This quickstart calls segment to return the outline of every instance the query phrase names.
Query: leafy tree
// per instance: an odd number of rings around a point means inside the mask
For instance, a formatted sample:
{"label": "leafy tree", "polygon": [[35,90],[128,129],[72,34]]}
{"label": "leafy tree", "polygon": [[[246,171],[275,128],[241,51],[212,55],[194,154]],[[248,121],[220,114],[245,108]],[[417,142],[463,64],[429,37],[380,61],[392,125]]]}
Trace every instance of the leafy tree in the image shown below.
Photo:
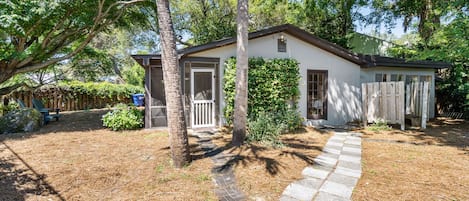
{"label": "leafy tree", "polygon": [[142,16],[135,7],[128,6],[145,0],[114,1],[98,0],[80,0],[76,1],[62,0],[56,1],[4,1],[0,2],[0,84],[17,74],[38,70],[71,58],[76,55],[86,47],[97,34],[107,29],[112,25],[117,26],[127,26],[140,20],[135,20]]}
{"label": "leafy tree", "polygon": [[127,69],[126,69],[122,72],[123,76],[123,78],[127,84],[129,84],[137,86],[144,86],[144,82],[145,72],[143,68],[138,64],[134,64],[131,68]]}
{"label": "leafy tree", "polygon": [[167,111],[168,129],[170,137],[170,145],[173,164],[176,168],[180,168],[191,162],[186,123],[184,113],[184,107],[182,97],[182,91],[180,81],[182,76],[180,71],[178,65],[175,37],[171,17],[169,4],[169,0],[157,0],[156,2],[157,8],[158,22],[160,30],[160,34],[162,49],[162,61],[164,81],[165,91],[167,106]]}
{"label": "leafy tree", "polygon": [[[236,23],[235,19],[236,13],[236,1],[232,0],[200,0],[196,1],[190,0],[173,0],[174,9],[173,16],[175,19],[175,28],[179,32],[176,38],[181,44],[189,46],[203,44],[226,37],[230,37],[235,36],[236,30]],[[186,43],[182,39],[182,35],[189,35],[192,37]]]}
{"label": "leafy tree", "polygon": [[437,0],[415,1],[391,1],[381,0],[372,2],[376,10],[371,14],[370,20],[380,20],[385,22],[391,27],[393,22],[399,18],[404,18],[404,22],[403,26],[406,28],[413,28],[417,33],[419,37],[415,37],[411,35],[406,36],[405,46],[398,46],[390,49],[391,55],[412,60],[429,60],[444,61],[452,63],[451,67],[440,72],[440,76],[445,80],[437,83],[437,94],[440,103],[444,110],[449,111],[462,111],[469,112],[469,61],[467,55],[469,55],[469,17],[468,13],[469,3],[466,1],[449,1]]}
{"label": "leafy tree", "polygon": [[444,26],[433,34],[426,47],[423,51],[419,51],[415,58],[422,59],[430,59],[447,61],[454,64],[440,75],[444,78],[444,80],[438,87],[437,93],[439,94],[441,106],[443,106],[446,111],[462,111],[469,112],[469,29],[469,15],[465,15],[464,13],[460,13],[452,22]]}
{"label": "leafy tree", "polygon": [[390,29],[395,26],[396,19],[402,18],[405,32],[410,28],[416,27],[419,34],[425,43],[428,42],[432,35],[439,29],[444,18],[447,19],[460,12],[465,8],[467,9],[469,2],[462,0],[454,0],[450,1],[446,0],[372,0],[371,5],[375,10],[368,17],[368,22],[371,24],[375,24],[380,25],[384,22]]}

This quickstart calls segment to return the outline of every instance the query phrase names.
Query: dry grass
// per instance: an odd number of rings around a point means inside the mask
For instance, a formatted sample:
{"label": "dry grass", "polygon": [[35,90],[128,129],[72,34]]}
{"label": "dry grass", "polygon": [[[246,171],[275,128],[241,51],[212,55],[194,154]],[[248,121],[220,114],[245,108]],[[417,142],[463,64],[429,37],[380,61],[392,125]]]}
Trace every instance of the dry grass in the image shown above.
{"label": "dry grass", "polygon": [[[27,134],[0,135],[0,200],[216,200],[210,173],[213,164],[210,159],[201,157],[202,153],[195,143],[195,139],[190,138],[192,153],[196,159],[191,165],[179,170],[172,168],[169,153],[167,132],[161,131],[150,131],[146,130],[123,132],[113,132],[102,128],[100,117],[106,110],[97,110],[67,113],[59,122],[52,122],[38,132]],[[353,200],[469,200],[469,123],[465,121],[439,119],[430,125],[426,131],[411,130],[405,131],[392,130],[378,133],[364,130],[363,153],[363,174],[353,194]],[[293,181],[301,178],[301,171],[318,155],[331,134],[308,128],[298,133],[283,135],[282,140],[285,146],[280,148],[274,148],[260,144],[247,144],[239,148],[231,147],[229,143],[231,139],[229,131],[219,134],[214,142],[223,149],[225,153],[238,156],[233,161],[238,184],[243,192],[251,199],[277,200],[285,187]]]}
{"label": "dry grass", "polygon": [[[195,161],[189,166],[179,170],[172,168],[169,153],[167,132],[161,131],[149,131],[145,130],[122,132],[114,132],[101,128],[100,116],[106,111],[99,110],[85,112],[64,113],[64,117],[58,122],[52,122],[36,133],[7,135],[0,135],[0,200],[147,200],[217,200],[212,191],[213,186],[210,174],[211,160],[206,157]],[[195,144],[195,139],[190,138],[192,154],[200,155],[200,151]]]}
{"label": "dry grass", "polygon": [[297,133],[282,135],[282,141],[285,147],[276,148],[256,143],[246,144],[238,148],[230,146],[231,136],[230,132],[226,129],[214,142],[224,149],[224,153],[237,156],[233,162],[238,185],[243,192],[247,194],[250,200],[278,200],[282,192],[291,182],[302,178],[301,171],[307,166],[313,163],[313,159],[320,154],[323,147],[332,133],[326,132],[320,132],[311,128],[307,128]]}
{"label": "dry grass", "polygon": [[353,194],[353,200],[469,200],[469,122],[465,121],[440,118],[435,121],[424,131],[413,130],[401,131],[396,130],[379,132],[364,131],[363,152],[363,174]]}

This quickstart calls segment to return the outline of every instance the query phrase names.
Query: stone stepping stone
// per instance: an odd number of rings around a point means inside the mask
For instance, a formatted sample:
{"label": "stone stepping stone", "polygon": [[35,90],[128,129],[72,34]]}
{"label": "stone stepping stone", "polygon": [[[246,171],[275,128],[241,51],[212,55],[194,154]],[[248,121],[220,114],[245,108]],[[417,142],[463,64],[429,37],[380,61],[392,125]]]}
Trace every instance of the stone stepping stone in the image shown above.
{"label": "stone stepping stone", "polygon": [[314,159],[314,165],[306,167],[301,173],[304,178],[293,182],[285,188],[280,199],[282,201],[291,201],[308,200],[329,201],[333,200],[342,201],[346,201],[350,200],[355,186],[361,176],[361,134],[342,132],[336,132],[328,141],[325,146],[322,153]]}

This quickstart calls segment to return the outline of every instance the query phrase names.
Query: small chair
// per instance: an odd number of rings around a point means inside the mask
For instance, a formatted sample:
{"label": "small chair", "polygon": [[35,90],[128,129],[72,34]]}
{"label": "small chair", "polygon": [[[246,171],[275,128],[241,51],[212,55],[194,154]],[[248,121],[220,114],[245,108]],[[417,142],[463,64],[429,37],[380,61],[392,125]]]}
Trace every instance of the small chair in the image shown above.
{"label": "small chair", "polygon": [[43,104],[40,100],[34,99],[32,100],[33,106],[33,107],[43,114],[44,118],[44,122],[47,123],[54,118],[58,121],[60,116],[59,111],[60,113],[60,109],[58,108],[55,109],[55,114],[51,114],[48,112],[53,111],[53,109],[45,108]]}
{"label": "small chair", "polygon": [[17,102],[21,109],[22,108],[27,108],[25,104],[21,99],[17,99],[16,102],[16,104]]}

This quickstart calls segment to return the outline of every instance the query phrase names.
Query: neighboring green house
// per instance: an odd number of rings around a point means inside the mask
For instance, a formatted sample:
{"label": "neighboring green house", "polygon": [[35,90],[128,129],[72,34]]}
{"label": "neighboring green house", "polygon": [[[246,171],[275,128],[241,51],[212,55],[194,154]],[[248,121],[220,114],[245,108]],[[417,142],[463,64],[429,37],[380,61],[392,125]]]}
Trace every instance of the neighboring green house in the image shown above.
{"label": "neighboring green house", "polygon": [[356,32],[355,32],[349,40],[349,48],[350,46],[352,52],[358,53],[361,54],[370,55],[391,56],[387,53],[387,49],[391,47],[395,46],[395,44],[391,42],[375,37],[360,33]]}

